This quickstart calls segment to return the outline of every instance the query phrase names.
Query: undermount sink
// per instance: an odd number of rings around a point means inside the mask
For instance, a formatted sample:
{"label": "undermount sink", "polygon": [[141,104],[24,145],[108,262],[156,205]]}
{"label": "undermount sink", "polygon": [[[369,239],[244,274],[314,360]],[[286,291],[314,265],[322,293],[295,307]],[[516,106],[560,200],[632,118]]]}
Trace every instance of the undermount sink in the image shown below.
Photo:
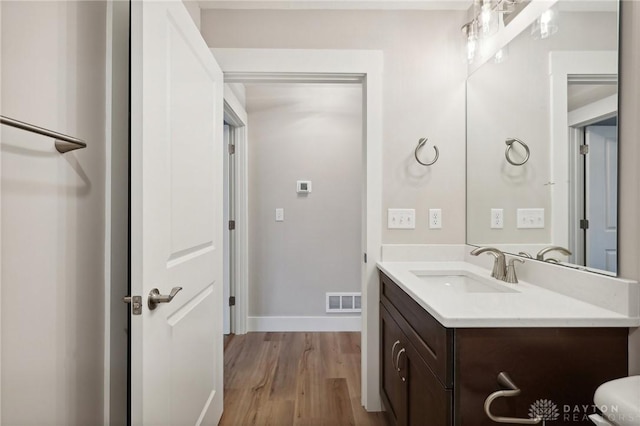
{"label": "undermount sink", "polygon": [[428,285],[435,286],[444,290],[459,293],[518,293],[518,291],[505,285],[492,282],[491,280],[471,275],[459,274],[446,274],[448,275],[435,274],[429,271],[410,271]]}

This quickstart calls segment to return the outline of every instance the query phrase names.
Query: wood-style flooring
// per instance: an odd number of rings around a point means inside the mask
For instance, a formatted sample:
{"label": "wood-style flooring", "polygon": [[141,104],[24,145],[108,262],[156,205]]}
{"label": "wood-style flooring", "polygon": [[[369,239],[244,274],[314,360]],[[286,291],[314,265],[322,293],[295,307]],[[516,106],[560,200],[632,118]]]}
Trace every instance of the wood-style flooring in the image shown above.
{"label": "wood-style flooring", "polygon": [[326,333],[252,333],[232,337],[225,346],[224,411],[220,425],[242,426],[247,425],[271,425],[276,426],[297,425],[329,425],[333,426],[350,425],[387,425],[383,413],[367,413],[361,405],[360,380],[360,333],[330,332]]}

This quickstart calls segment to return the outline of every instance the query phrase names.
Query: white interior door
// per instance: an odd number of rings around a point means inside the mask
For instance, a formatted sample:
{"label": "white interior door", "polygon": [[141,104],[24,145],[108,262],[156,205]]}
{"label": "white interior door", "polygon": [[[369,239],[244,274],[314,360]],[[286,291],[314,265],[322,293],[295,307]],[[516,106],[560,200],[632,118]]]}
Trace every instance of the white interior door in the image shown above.
{"label": "white interior door", "polygon": [[[131,148],[131,278],[132,295],[142,295],[142,315],[132,315],[131,336],[131,415],[133,425],[217,425],[222,412],[223,371],[222,330],[222,215],[223,75],[181,1],[132,1]],[[147,305],[147,298],[153,287],[165,295],[178,286],[183,288],[170,303],[161,303],[152,311]]]}
{"label": "white interior door", "polygon": [[586,254],[588,267],[614,272],[617,268],[617,148],[617,126],[587,126],[585,130],[585,141],[589,148],[586,165],[587,186],[586,193],[587,218],[589,222],[589,227],[586,233]]}

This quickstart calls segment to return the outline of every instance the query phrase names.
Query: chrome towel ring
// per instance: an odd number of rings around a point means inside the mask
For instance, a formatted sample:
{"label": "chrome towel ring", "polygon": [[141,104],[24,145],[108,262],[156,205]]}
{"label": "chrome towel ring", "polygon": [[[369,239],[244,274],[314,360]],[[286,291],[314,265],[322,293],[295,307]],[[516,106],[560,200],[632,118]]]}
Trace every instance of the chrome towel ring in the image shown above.
{"label": "chrome towel ring", "polygon": [[434,159],[430,162],[424,163],[426,162],[421,161],[419,157],[418,156],[418,152],[426,143],[428,139],[429,138],[420,138],[417,146],[415,149],[414,154],[416,161],[420,164],[424,166],[430,166],[434,164],[438,160],[439,156],[439,152],[438,147],[434,145],[433,147],[435,151],[435,155]]}
{"label": "chrome towel ring", "polygon": [[[528,145],[521,140],[516,138],[507,138],[505,142],[507,146],[505,153],[506,160],[511,164],[515,166],[521,166],[528,161],[530,155],[530,151]],[[525,157],[523,161],[518,163],[514,161],[510,158],[510,151],[514,142],[516,142],[523,146],[525,150]]]}

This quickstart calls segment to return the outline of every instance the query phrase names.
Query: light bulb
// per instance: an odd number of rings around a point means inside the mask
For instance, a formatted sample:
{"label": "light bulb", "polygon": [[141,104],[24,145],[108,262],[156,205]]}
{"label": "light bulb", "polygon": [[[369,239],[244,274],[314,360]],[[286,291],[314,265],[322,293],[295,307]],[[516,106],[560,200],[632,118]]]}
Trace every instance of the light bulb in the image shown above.
{"label": "light bulb", "polygon": [[491,0],[482,0],[479,18],[479,22],[481,34],[482,37],[487,37],[497,32],[498,28],[498,13],[495,9],[493,5]]}
{"label": "light bulb", "polygon": [[476,53],[477,47],[477,39],[470,37],[469,37],[467,41],[467,59],[469,63],[473,62]]}
{"label": "light bulb", "polygon": [[478,22],[474,20],[462,26],[462,31],[465,37],[465,47],[466,59],[468,63],[472,63],[476,55],[478,47],[478,28],[477,30]]}
{"label": "light bulb", "polygon": [[558,28],[557,19],[558,21],[558,15],[557,11],[553,8],[551,8],[542,13],[539,18],[537,18],[532,28],[532,34],[535,39],[544,39],[549,37],[557,32]]}

